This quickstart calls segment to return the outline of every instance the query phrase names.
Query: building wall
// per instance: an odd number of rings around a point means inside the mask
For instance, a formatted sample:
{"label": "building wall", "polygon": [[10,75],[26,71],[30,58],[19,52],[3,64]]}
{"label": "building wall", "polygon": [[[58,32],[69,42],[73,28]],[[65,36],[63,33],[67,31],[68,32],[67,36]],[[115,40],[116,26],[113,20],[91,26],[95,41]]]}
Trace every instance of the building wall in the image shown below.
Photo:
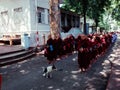
{"label": "building wall", "polygon": [[[50,33],[49,17],[49,0],[0,0],[0,35],[2,35],[6,34],[6,32],[11,35],[17,34],[24,35],[22,34],[27,33],[29,37],[30,47],[34,47],[38,44],[39,45],[44,45],[42,44],[46,43],[47,38]],[[37,7],[43,8],[44,10],[44,23],[38,23],[37,20],[38,22],[37,13]],[[3,12],[5,12],[5,15],[2,16],[2,12],[4,14]],[[39,38],[39,41],[36,39]]]}
{"label": "building wall", "polygon": [[[29,0],[0,0],[0,28],[1,26],[0,31],[1,34],[6,34],[6,32],[12,35],[12,34],[19,33],[29,32],[30,30],[30,9]],[[6,12],[8,13],[5,13]]]}
{"label": "building wall", "polygon": [[73,27],[75,27],[80,28],[80,15],[74,13],[69,11],[64,11],[66,10],[61,9],[61,31],[66,32],[67,32]]}
{"label": "building wall", "polygon": [[[4,34],[11,34],[9,35],[14,36],[16,34],[24,35],[22,34],[27,33],[30,38],[30,46],[34,46],[33,47],[37,45],[37,43],[36,38],[39,37],[39,45],[42,45],[44,42],[43,38],[45,35],[45,40],[47,40],[47,37],[49,33],[50,28],[49,26],[48,17],[49,1],[50,0],[0,0],[0,28],[1,26],[0,31],[1,38]],[[37,6],[41,7],[45,9],[45,23],[37,23],[36,14],[36,8]],[[36,34],[37,30],[39,32],[37,36]],[[21,8],[21,10],[16,10],[19,8]],[[1,14],[2,13],[4,14]]]}
{"label": "building wall", "polygon": [[[50,0],[36,0],[36,3],[35,0],[30,0],[31,16],[31,28],[32,30],[36,30],[36,23],[37,25],[37,30],[43,31],[46,30],[44,31],[49,31],[49,26],[48,19],[48,15],[49,11],[48,13],[49,6],[49,2],[48,1]],[[37,17],[36,12],[37,14],[36,9],[38,7],[40,7],[44,8],[45,12],[45,16],[44,17],[45,23],[38,23],[37,21]],[[41,2],[42,2],[42,3],[41,4]]]}
{"label": "building wall", "polygon": [[[48,35],[50,31],[50,28],[48,20],[49,10],[48,12],[49,8],[49,0],[30,0],[30,11],[31,21],[30,19],[31,23],[30,22],[31,26],[30,24],[31,28],[31,32],[30,36],[31,38],[31,42],[32,46],[36,46],[37,45],[37,41],[39,45],[43,45],[44,43],[44,38],[43,38],[45,35],[45,42],[47,39]],[[44,23],[38,23],[37,11],[37,7],[40,7],[44,9],[44,17],[43,20],[44,18]],[[39,41],[36,40],[37,36],[39,39]],[[36,34],[38,31],[38,35]]]}

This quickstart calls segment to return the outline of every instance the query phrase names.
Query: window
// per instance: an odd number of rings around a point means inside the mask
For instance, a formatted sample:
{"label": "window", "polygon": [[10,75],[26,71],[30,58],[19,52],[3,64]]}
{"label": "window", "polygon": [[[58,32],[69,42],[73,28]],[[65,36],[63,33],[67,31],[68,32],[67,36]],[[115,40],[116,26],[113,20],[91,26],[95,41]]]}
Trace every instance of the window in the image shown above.
{"label": "window", "polygon": [[22,7],[18,7],[20,8],[15,8],[14,11],[17,12],[22,12]]}
{"label": "window", "polygon": [[13,9],[14,13],[13,12],[14,16],[14,23],[17,25],[19,25],[23,22],[24,18],[23,20],[23,14],[22,16],[23,12],[22,7],[18,7],[18,8]]}
{"label": "window", "polygon": [[65,26],[65,13],[61,13],[61,25],[64,26]]}
{"label": "window", "polygon": [[70,26],[71,28],[71,15],[67,14],[67,26]]}
{"label": "window", "polygon": [[7,15],[8,13],[8,11],[3,11],[5,12],[1,12],[1,15]]}
{"label": "window", "polygon": [[48,23],[50,23],[50,19],[49,10],[48,8]]}
{"label": "window", "polygon": [[72,16],[72,19],[73,27],[75,27],[75,16]]}
{"label": "window", "polygon": [[80,25],[80,19],[78,15],[76,18],[76,24],[78,28]]}
{"label": "window", "polygon": [[[1,17],[0,15],[1,19],[1,22],[3,25],[8,25],[9,21],[8,11],[5,11],[1,12]],[[7,26],[5,26],[5,27],[6,27]]]}
{"label": "window", "polygon": [[38,23],[45,23],[45,19],[44,21],[45,17],[45,13],[44,8],[38,7],[37,8],[37,13],[38,19]]}
{"label": "window", "polygon": [[9,31],[8,30],[9,26],[8,28],[9,22],[9,13],[6,9],[5,11],[0,12],[0,29],[4,31],[3,32]]}

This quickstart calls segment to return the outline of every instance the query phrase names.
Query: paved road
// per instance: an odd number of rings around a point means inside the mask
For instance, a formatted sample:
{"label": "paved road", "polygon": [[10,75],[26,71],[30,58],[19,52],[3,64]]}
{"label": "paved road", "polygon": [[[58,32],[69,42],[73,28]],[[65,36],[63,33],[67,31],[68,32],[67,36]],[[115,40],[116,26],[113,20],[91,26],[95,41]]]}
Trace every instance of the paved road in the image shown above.
{"label": "paved road", "polygon": [[87,72],[82,73],[78,72],[77,55],[77,53],[72,54],[62,58],[62,59],[56,62],[56,67],[60,70],[58,71],[53,72],[53,78],[50,79],[46,78],[43,77],[42,74],[43,67],[46,67],[47,65],[47,61],[45,57],[41,55],[31,59],[8,66],[7,66],[0,68],[0,73],[2,73],[3,79],[2,86],[2,90],[105,90],[107,85],[109,76],[111,71],[111,65],[109,61],[110,57],[111,59],[110,55],[114,53],[113,52],[112,48],[108,50],[105,55],[100,57],[92,66]]}

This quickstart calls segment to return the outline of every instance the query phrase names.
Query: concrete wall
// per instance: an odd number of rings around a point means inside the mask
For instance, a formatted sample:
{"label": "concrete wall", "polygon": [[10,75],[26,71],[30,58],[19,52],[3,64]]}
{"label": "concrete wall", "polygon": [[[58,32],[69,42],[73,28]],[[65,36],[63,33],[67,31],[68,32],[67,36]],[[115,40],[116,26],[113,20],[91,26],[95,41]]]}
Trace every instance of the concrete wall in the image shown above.
{"label": "concrete wall", "polygon": [[[45,34],[45,42],[47,39],[48,35],[50,31],[50,28],[48,20],[49,11],[48,13],[49,5],[49,0],[30,0],[30,13],[31,19],[30,17],[31,24],[30,22],[31,26],[30,24],[31,28],[31,32],[30,36],[31,40],[29,41],[31,41],[31,45],[34,46],[36,46],[37,44],[36,38],[39,37],[38,45],[39,44],[39,45],[43,45],[44,44],[43,40],[44,41],[43,37]],[[45,14],[44,19],[45,23],[38,23],[37,21],[37,17],[36,13],[37,9],[35,8],[40,7],[44,8],[45,12],[44,16]],[[38,30],[38,35],[36,34],[37,32]]]}
{"label": "concrete wall", "polygon": [[[10,34],[21,33],[19,32],[23,33],[27,31],[27,32],[30,31],[30,9],[29,0],[0,0],[0,27],[1,27],[0,29],[0,33],[6,33],[6,32]],[[17,12],[14,10],[18,8],[22,8],[20,9],[22,10]],[[1,13],[7,11],[7,14],[6,15],[2,15]]]}
{"label": "concrete wall", "polygon": [[[16,34],[24,35],[22,34],[27,33],[29,35],[30,41],[30,46],[33,47],[37,45],[37,43],[36,38],[39,37],[39,45],[42,45],[44,42],[43,37],[45,34],[45,40],[47,40],[47,37],[49,33],[50,27],[49,28],[48,17],[49,1],[50,0],[0,0],[0,33],[1,36],[0,37],[2,37],[2,35],[6,34],[10,34],[12,37],[15,33]],[[44,25],[43,23],[37,23],[36,14],[36,8],[37,6],[41,7],[45,9],[45,21]],[[19,12],[15,12],[14,8],[15,9],[17,8],[21,8],[21,11]],[[1,13],[4,13],[2,12],[7,12],[6,15],[2,15]],[[38,30],[39,34],[37,36],[36,33]]]}
{"label": "concrete wall", "polygon": [[[49,0],[36,0],[36,3],[35,0],[30,0],[30,8],[31,8],[31,11],[30,12],[31,12],[31,28],[32,30],[36,30],[36,26],[37,26],[37,30],[41,30],[41,31],[44,31],[45,30],[45,31],[49,31],[48,14],[49,12],[48,12],[48,9],[49,9],[49,2],[48,2]],[[44,17],[46,18],[44,20],[45,20],[45,23],[37,23],[37,17],[36,17],[37,15],[36,15],[36,8],[38,6],[38,7],[41,7],[45,9],[45,16]],[[37,24],[37,25],[36,25]]]}

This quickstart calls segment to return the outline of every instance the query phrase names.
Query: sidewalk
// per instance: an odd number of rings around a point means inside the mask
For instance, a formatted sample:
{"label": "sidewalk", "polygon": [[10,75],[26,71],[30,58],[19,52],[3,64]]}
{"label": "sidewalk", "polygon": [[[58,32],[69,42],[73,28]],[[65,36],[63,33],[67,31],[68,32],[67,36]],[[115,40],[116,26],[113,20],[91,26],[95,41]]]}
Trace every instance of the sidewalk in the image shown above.
{"label": "sidewalk", "polygon": [[120,90],[120,60],[117,60],[113,62],[113,65],[110,77],[108,83],[107,89],[105,90]]}
{"label": "sidewalk", "polygon": [[6,53],[19,50],[20,50],[24,48],[20,45],[11,45],[13,46],[7,45],[0,45],[0,54]]}
{"label": "sidewalk", "polygon": [[[108,83],[106,90],[120,90],[120,38],[115,44],[114,49],[113,47],[113,52],[110,57],[112,64],[113,64],[112,67],[111,73]],[[112,59],[113,59],[113,60],[112,61]]]}

